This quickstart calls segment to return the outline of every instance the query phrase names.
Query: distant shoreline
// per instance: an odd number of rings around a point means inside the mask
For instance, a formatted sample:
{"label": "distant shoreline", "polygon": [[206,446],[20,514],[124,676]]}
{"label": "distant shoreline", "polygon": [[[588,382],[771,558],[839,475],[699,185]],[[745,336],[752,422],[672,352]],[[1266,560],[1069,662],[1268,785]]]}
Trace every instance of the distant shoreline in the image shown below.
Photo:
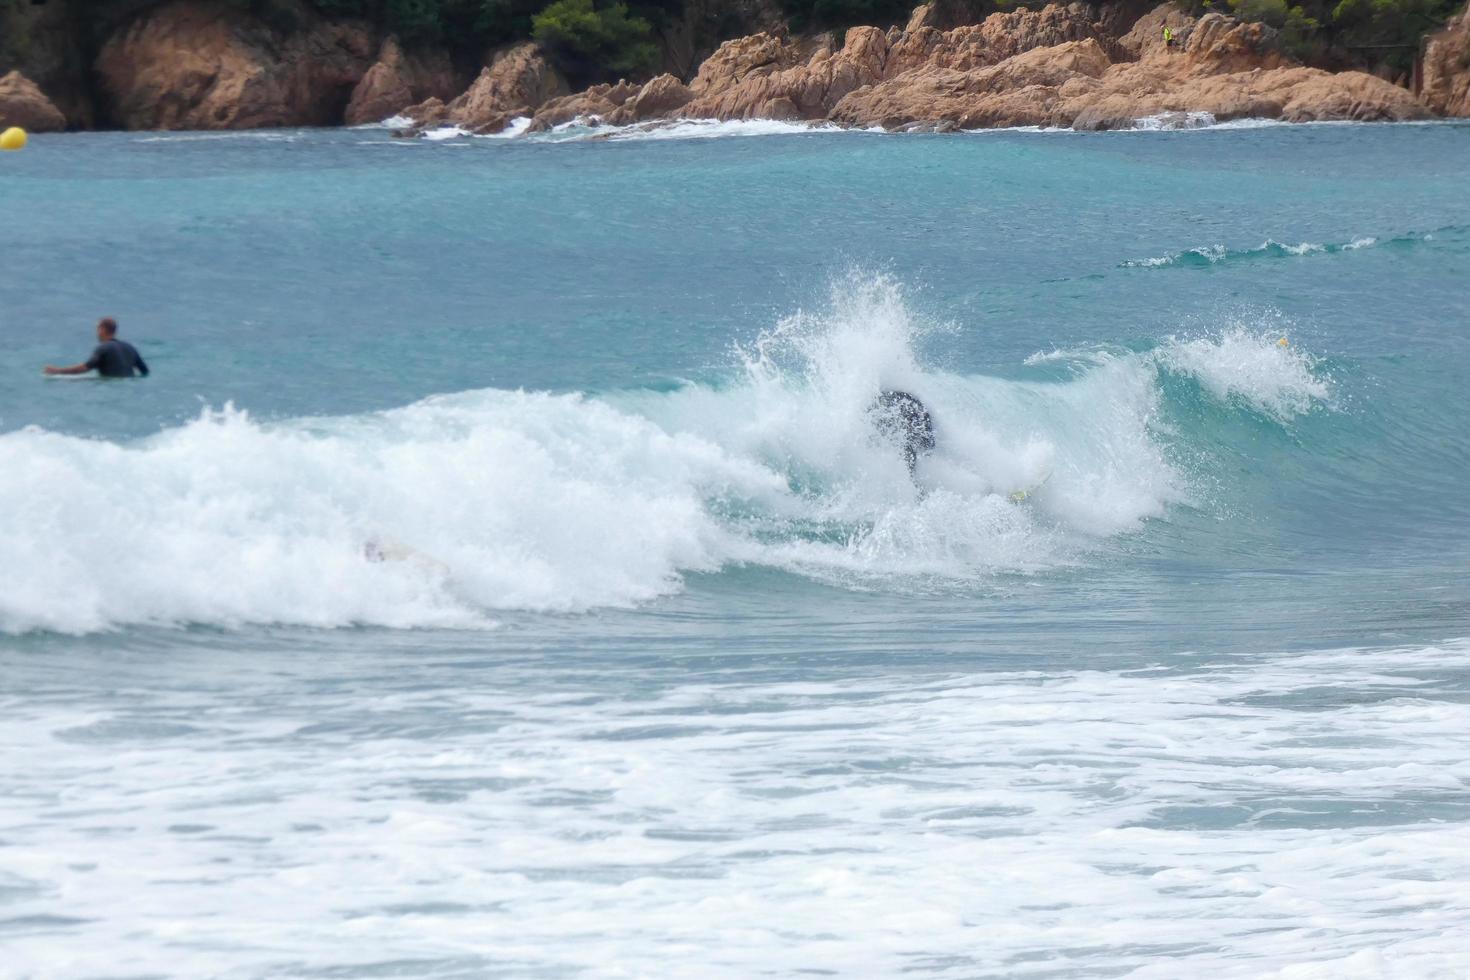
{"label": "distant shoreline", "polygon": [[677,124],[686,120],[786,124],[829,124],[847,128],[931,132],[1029,127],[1086,130],[1195,127],[1238,121],[1411,121],[1470,116],[1470,13],[1425,42],[1410,88],[1362,71],[1328,71],[1298,62],[1282,31],[1210,12],[1196,18],[1170,3],[1127,16],[1117,4],[1022,7],[942,30],[933,4],[921,5],[904,28],[853,27],[842,34],[793,35],[774,29],[728,40],[703,59],[691,77],[665,73],[642,82],[601,83],[576,91],[552,52],[530,40],[493,50],[473,80],[445,54],[405,47],[390,35],[380,39],[365,22],[338,22],[304,16],[294,33],[277,37],[234,7],[179,0],[144,10],[127,30],[104,42],[93,69],[95,93],[57,93],[14,70],[0,78],[0,122],[32,130],[223,131],[370,124],[398,118],[402,135],[422,135],[455,126],[473,135],[501,135],[514,124],[531,134],[577,123],[612,127]]}

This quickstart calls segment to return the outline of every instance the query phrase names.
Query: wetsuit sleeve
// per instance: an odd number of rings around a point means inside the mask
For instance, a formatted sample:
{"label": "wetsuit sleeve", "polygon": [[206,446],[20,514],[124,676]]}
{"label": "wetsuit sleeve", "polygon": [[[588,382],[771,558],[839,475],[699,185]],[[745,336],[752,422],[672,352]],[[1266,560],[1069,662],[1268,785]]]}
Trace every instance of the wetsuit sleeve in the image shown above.
{"label": "wetsuit sleeve", "polygon": [[98,370],[103,360],[103,349],[99,344],[85,363],[85,367],[90,370]]}
{"label": "wetsuit sleeve", "polygon": [[141,376],[145,377],[149,376],[150,371],[146,363],[140,354],[134,349],[134,355],[137,369]]}

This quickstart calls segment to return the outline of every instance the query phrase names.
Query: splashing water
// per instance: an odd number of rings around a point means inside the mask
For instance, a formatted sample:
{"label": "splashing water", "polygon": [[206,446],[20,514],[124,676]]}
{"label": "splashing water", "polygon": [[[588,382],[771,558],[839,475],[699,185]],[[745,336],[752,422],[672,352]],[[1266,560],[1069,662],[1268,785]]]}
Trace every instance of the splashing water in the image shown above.
{"label": "splashing water", "polygon": [[[0,504],[19,530],[0,542],[0,629],[89,631],[130,623],[276,623],[480,628],[497,610],[571,611],[634,604],[679,590],[685,573],[749,564],[863,588],[908,589],[939,581],[962,587],[998,573],[1028,573],[1074,563],[1188,498],[1188,480],[1170,457],[1161,418],[1160,370],[1192,376],[1214,399],[1287,422],[1331,396],[1308,355],[1241,328],[1210,338],[1168,341],[1151,354],[1092,355],[1078,372],[1061,381],[1022,381],[933,370],[918,355],[926,340],[941,340],[955,328],[920,317],[900,285],[882,276],[853,274],[835,283],[825,308],[793,314],[735,352],[739,370],[723,384],[690,384],[671,392],[630,391],[602,398],[488,390],[434,398],[385,413],[265,424],[229,407],[132,445],[101,444],[32,429],[0,435]],[[918,463],[916,488],[899,453],[875,431],[868,407],[888,387],[914,392],[933,414],[938,446]],[[371,561],[378,541],[390,541],[409,561]],[[1008,498],[1020,489],[1037,489],[1023,507]]]}

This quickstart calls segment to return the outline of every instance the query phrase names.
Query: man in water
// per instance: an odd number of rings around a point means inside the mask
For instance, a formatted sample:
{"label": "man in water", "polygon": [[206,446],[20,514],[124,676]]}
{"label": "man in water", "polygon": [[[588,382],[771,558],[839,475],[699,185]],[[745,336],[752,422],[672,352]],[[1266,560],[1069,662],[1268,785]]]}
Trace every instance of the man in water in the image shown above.
{"label": "man in water", "polygon": [[118,378],[128,378],[140,375],[145,377],[149,375],[149,369],[139,353],[131,344],[116,338],[118,326],[115,320],[109,317],[101,319],[97,326],[98,345],[86,362],[68,367],[56,367],[48,365],[43,369],[46,375],[79,375],[95,369],[101,377]]}
{"label": "man in water", "polygon": [[869,408],[875,426],[881,435],[898,445],[911,478],[915,477],[918,457],[935,449],[932,418],[924,405],[916,396],[904,391],[884,389]]}

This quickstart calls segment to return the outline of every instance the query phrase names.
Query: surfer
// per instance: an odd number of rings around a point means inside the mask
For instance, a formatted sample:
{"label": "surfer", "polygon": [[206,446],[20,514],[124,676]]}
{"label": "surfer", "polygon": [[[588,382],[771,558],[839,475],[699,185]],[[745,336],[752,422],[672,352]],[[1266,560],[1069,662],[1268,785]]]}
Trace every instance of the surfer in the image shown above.
{"label": "surfer", "polygon": [[932,419],[925,405],[915,396],[902,390],[884,389],[869,407],[869,412],[879,433],[898,445],[911,478],[915,478],[918,458],[936,448]]}
{"label": "surfer", "polygon": [[107,317],[99,321],[96,332],[99,343],[86,362],[68,367],[45,366],[44,371],[46,375],[79,375],[95,369],[100,377],[128,378],[140,375],[145,377],[149,375],[149,369],[138,351],[131,344],[116,338],[118,326],[114,319]]}

